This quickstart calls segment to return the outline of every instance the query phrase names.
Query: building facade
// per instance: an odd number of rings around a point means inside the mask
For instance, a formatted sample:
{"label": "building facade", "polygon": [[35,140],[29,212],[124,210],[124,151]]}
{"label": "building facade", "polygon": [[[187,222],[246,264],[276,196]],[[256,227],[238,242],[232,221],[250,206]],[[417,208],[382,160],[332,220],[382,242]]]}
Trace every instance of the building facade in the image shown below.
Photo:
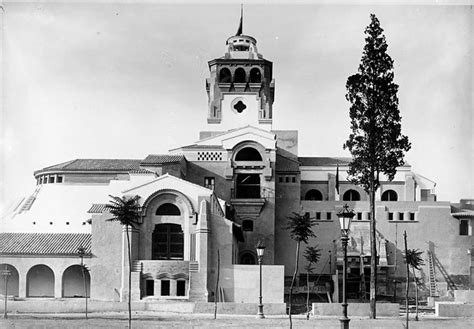
{"label": "building facade", "polygon": [[[318,222],[313,231],[317,236],[308,244],[320,248],[322,257],[313,270],[311,290],[331,299],[338,299],[337,283],[341,270],[340,231],[337,214],[346,203],[356,213],[351,230],[349,246],[349,298],[365,300],[369,286],[365,283],[370,273],[369,208],[368,194],[362,189],[348,182],[346,175],[351,158],[317,157],[299,157],[298,152],[298,132],[294,130],[272,130],[275,85],[271,63],[258,52],[256,38],[239,34],[227,39],[225,56],[209,61],[210,77],[205,81],[208,102],[206,126],[195,143],[170,150],[168,154],[151,154],[143,159],[78,159],[41,169],[33,173],[38,184],[32,195],[20,201],[2,220],[0,239],[1,266],[12,272],[8,288],[9,294],[23,298],[49,297],[56,298],[89,296],[98,300],[124,301],[130,292],[134,301],[172,299],[205,302],[211,301],[256,302],[258,268],[255,247],[259,240],[265,243],[264,269],[266,302],[283,303],[285,281],[294,271],[295,244],[284,227],[291,212],[307,213]],[[436,200],[435,183],[411,170],[410,164],[399,168],[393,181],[382,180],[376,195],[376,205],[379,295],[391,298],[401,293],[405,269],[403,262],[403,233],[407,231],[409,248],[424,250],[425,264],[418,274],[422,280],[422,294],[434,296],[448,295],[455,289],[472,288],[472,263],[473,227],[472,204],[467,201],[458,206]],[[131,230],[132,290],[128,291],[128,269],[126,228],[106,220],[112,218],[106,207],[110,196],[139,195],[142,208],[140,224]],[[85,250],[84,261],[89,269],[84,280],[77,251],[80,246]],[[216,290],[218,266],[223,275]],[[301,258],[300,273],[304,274],[305,260]],[[340,180],[336,191],[336,172]]]}

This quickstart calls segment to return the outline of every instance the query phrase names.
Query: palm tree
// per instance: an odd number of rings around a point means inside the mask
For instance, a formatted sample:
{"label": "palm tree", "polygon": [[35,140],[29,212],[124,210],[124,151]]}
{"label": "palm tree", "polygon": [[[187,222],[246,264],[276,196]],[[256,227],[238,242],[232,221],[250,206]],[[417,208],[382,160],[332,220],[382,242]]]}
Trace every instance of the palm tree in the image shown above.
{"label": "palm tree", "polygon": [[310,311],[309,302],[310,291],[309,282],[309,274],[312,273],[312,269],[313,271],[312,265],[317,263],[319,260],[321,256],[320,249],[317,248],[312,246],[308,246],[305,251],[304,256],[308,263],[305,267],[305,268],[307,275],[306,280],[307,278],[307,298],[306,302],[307,316],[307,320],[309,320]]}
{"label": "palm tree", "polygon": [[310,218],[309,213],[305,213],[303,216],[298,213],[294,212],[288,217],[288,224],[282,228],[290,231],[290,238],[296,242],[296,255],[294,272],[291,283],[289,293],[289,311],[290,329],[292,328],[292,320],[291,316],[292,308],[292,293],[296,278],[298,270],[299,262],[299,254],[301,241],[307,244],[309,237],[316,237],[312,230],[312,226],[316,224],[316,221]]}
{"label": "palm tree", "polygon": [[[418,249],[407,249],[405,256],[405,262],[412,268],[415,284],[415,301],[416,313],[415,320],[418,321],[418,299],[417,278],[415,273],[415,269],[418,270],[424,265],[424,262],[422,258],[423,251],[421,251]],[[408,272],[407,275],[407,283],[408,285],[409,274]]]}
{"label": "palm tree", "polygon": [[137,195],[133,196],[126,196],[120,197],[109,195],[111,199],[109,204],[106,205],[106,209],[115,217],[106,220],[111,221],[115,221],[126,227],[126,232],[128,252],[129,269],[128,278],[128,320],[129,328],[131,328],[131,282],[132,262],[131,257],[130,228],[135,228],[139,224],[139,220],[141,216],[141,208],[138,201],[141,197]]}
{"label": "palm tree", "polygon": [[77,248],[78,257],[79,256],[81,260],[81,265],[80,263],[83,280],[84,289],[85,305],[85,315],[86,321],[88,318],[88,302],[87,297],[88,299],[87,284],[86,273],[90,272],[89,271],[89,270],[85,264],[84,265],[83,259],[86,254],[86,249],[82,245]]}

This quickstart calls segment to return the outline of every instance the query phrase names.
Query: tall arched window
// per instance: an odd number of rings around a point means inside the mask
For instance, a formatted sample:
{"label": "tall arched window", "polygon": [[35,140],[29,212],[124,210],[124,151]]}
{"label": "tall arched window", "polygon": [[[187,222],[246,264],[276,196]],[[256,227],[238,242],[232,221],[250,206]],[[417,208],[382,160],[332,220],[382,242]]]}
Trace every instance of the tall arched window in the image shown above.
{"label": "tall arched window", "polygon": [[219,73],[219,82],[222,83],[230,83],[231,81],[231,73],[229,69],[227,68],[222,68]]}
{"label": "tall arched window", "polygon": [[321,201],[323,200],[323,196],[321,192],[319,190],[315,189],[310,189],[305,195],[305,200]]}
{"label": "tall arched window", "polygon": [[250,83],[260,83],[261,81],[261,73],[259,69],[257,68],[252,68],[250,72]]}
{"label": "tall arched window", "polygon": [[156,210],[156,215],[165,216],[180,216],[181,214],[180,210],[179,209],[176,205],[169,203],[165,203],[158,207],[157,212]]}
{"label": "tall arched window", "polygon": [[360,201],[360,196],[359,192],[356,191],[351,189],[351,190],[346,191],[343,196],[343,201]]}
{"label": "tall arched window", "polygon": [[262,158],[259,152],[255,149],[251,147],[246,147],[242,149],[236,154],[235,161],[262,161]]}
{"label": "tall arched window", "polygon": [[246,74],[244,69],[242,68],[238,68],[235,70],[234,77],[234,82],[237,83],[245,83],[246,81]]}
{"label": "tall arched window", "polygon": [[381,200],[384,201],[397,201],[398,199],[397,193],[395,191],[391,190],[384,191],[381,197]]}
{"label": "tall arched window", "polygon": [[182,260],[184,257],[184,235],[182,230],[181,225],[175,224],[156,224],[152,236],[152,260]]}

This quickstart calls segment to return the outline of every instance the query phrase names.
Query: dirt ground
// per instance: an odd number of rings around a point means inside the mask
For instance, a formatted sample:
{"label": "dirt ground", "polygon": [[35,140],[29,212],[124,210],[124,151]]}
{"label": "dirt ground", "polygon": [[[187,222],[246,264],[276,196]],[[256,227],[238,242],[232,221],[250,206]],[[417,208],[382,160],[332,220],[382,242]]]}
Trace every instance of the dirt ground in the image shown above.
{"label": "dirt ground", "polygon": [[[268,316],[264,319],[258,319],[252,316],[224,315],[218,315],[215,321],[212,314],[177,314],[142,312],[133,314],[132,328],[249,328],[289,328],[289,318],[282,316]],[[0,319],[0,328],[88,328],[128,328],[127,313],[92,313],[86,321],[83,314],[10,314],[7,319]],[[422,316],[418,322],[413,319],[409,323],[409,328],[416,329],[446,329],[450,328],[463,329],[469,329],[474,328],[474,318],[440,318],[432,316]],[[350,329],[383,328],[404,328],[405,317],[397,318],[380,318],[372,321],[366,318],[352,318],[350,322]],[[339,319],[335,317],[311,317],[309,321],[302,315],[293,316],[293,328],[307,328],[340,329]]]}

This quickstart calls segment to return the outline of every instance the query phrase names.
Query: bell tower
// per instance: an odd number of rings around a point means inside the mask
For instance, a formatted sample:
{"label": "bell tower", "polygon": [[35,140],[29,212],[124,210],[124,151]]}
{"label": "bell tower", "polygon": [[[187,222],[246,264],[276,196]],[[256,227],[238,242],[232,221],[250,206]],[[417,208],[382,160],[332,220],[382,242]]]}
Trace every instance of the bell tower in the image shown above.
{"label": "bell tower", "polygon": [[272,77],[272,62],[265,60],[257,50],[257,42],[255,38],[243,34],[243,17],[241,16],[240,25],[236,35],[227,38],[224,56],[208,62],[210,73],[210,78],[206,79],[206,88],[208,96],[208,114],[207,121],[209,129],[222,131],[249,125],[271,131],[272,117],[272,107],[274,99],[274,81]]}

